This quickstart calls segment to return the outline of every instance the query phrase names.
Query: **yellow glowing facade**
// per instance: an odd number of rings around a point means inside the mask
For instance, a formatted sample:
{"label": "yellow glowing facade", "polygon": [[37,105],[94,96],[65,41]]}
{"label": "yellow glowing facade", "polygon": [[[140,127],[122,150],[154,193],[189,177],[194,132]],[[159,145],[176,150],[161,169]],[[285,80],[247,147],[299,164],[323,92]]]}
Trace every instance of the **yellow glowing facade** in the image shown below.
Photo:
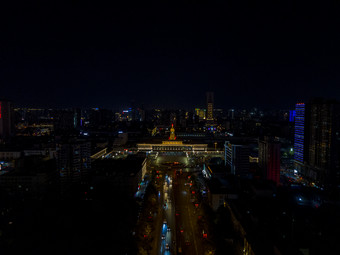
{"label": "yellow glowing facade", "polygon": [[206,152],[207,150],[207,144],[183,144],[183,141],[174,140],[176,139],[175,132],[175,130],[172,125],[171,129],[170,130],[170,136],[168,141],[162,141],[162,143],[137,144],[138,150],[141,151],[184,151],[191,152],[189,151],[198,152]]}
{"label": "yellow glowing facade", "polygon": [[176,138],[175,134],[175,130],[173,126],[173,123],[172,126],[170,130],[170,135],[169,140],[175,140]]}

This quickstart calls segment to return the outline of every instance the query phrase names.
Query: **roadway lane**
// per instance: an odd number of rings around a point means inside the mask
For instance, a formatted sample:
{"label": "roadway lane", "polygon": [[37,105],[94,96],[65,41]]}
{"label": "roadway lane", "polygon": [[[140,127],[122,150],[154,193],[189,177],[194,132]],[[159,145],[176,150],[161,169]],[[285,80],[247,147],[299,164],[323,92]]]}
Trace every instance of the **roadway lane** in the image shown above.
{"label": "roadway lane", "polygon": [[162,208],[162,229],[160,237],[161,242],[159,247],[159,254],[166,255],[174,254],[175,246],[175,234],[173,230],[175,229],[175,222],[174,211],[175,211],[173,202],[172,181],[172,177],[165,174],[164,179],[164,183],[162,187],[162,193],[163,197],[161,206]]}
{"label": "roadway lane", "polygon": [[157,201],[159,205],[157,216],[155,223],[155,236],[153,245],[153,249],[152,254],[159,255],[157,254],[161,254],[160,252],[163,246],[163,241],[161,238],[163,231],[163,222],[164,214],[163,210],[162,205],[164,202],[164,193],[163,184],[164,186],[163,178],[160,178],[159,184],[160,188],[157,188],[158,194],[158,201]]}
{"label": "roadway lane", "polygon": [[151,164],[162,173],[162,183],[160,187],[159,200],[160,214],[159,212],[156,229],[157,229],[155,239],[156,245],[155,250],[157,255],[180,254],[194,254],[199,255],[204,253],[199,238],[196,225],[197,223],[196,218],[197,216],[193,214],[194,207],[191,201],[190,202],[191,196],[189,186],[185,186],[186,178],[191,169],[189,168],[183,168],[183,175],[179,175],[176,180],[176,170],[180,169],[170,164],[172,162],[180,162],[184,167],[188,162],[188,158],[184,156],[163,156],[161,155]]}
{"label": "roadway lane", "polygon": [[191,195],[189,186],[186,186],[187,179],[188,174],[183,173],[182,175],[178,175],[175,181],[177,183],[174,187],[176,213],[179,215],[176,218],[177,248],[177,252],[180,247],[183,254],[194,254],[198,255],[200,254],[204,254],[203,248],[197,230],[197,223],[196,218],[197,216],[194,212],[194,207],[191,201]]}

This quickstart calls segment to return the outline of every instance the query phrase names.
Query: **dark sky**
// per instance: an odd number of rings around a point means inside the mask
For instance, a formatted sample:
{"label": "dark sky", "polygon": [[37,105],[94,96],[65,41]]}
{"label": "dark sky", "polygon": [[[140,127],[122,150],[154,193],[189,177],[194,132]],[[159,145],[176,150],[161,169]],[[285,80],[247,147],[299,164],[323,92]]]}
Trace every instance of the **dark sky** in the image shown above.
{"label": "dark sky", "polygon": [[66,4],[48,1],[36,2],[27,1],[9,6],[0,6],[0,97],[12,99],[17,105],[59,107],[104,107],[111,108],[129,105],[131,99],[146,106],[183,107],[202,107],[205,103],[205,91],[215,91],[215,106],[220,107],[291,107],[298,100],[303,100],[316,96],[322,96],[340,99],[340,14],[339,1],[321,1],[313,6],[310,2],[292,1],[271,1],[251,4],[239,0],[236,5],[223,0],[207,4],[188,3],[172,4],[137,5],[129,1],[127,6],[106,5],[73,0]]}

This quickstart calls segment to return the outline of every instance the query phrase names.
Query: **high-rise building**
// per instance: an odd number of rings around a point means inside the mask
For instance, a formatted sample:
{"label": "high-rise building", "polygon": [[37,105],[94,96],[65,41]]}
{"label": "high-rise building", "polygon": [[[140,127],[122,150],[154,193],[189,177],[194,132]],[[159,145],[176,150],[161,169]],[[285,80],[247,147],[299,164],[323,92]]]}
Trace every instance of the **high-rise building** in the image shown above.
{"label": "high-rise building", "polygon": [[305,147],[305,104],[303,103],[298,103],[296,104],[295,117],[295,123],[294,144],[294,161],[295,169],[301,171],[302,168],[304,163]]}
{"label": "high-rise building", "polygon": [[10,101],[2,100],[0,100],[0,141],[5,141],[9,139],[12,134],[13,126],[13,121],[12,106]]}
{"label": "high-rise building", "polygon": [[305,161],[306,161],[304,174],[310,179],[322,186],[335,185],[340,184],[340,106],[338,102],[330,100],[320,99],[310,100],[309,105],[308,114],[309,119],[306,126],[305,123],[305,130],[308,129],[308,135],[305,147],[307,151]]}
{"label": "high-rise building", "polygon": [[212,92],[208,92],[206,93],[207,105],[207,121],[209,122],[213,122],[214,120],[213,112],[214,106],[214,93]]}
{"label": "high-rise building", "polygon": [[242,144],[233,144],[226,140],[225,145],[225,165],[229,166],[233,175],[235,175],[243,177],[248,177],[249,175],[249,170],[250,164],[249,160],[250,152],[250,148],[248,145]]}
{"label": "high-rise building", "polygon": [[280,151],[281,147],[280,143],[276,140],[272,138],[268,137],[265,137],[265,139],[259,141],[259,165],[263,171],[263,175],[264,179],[273,181],[277,184],[281,183],[280,182]]}
{"label": "high-rise building", "polygon": [[91,167],[91,146],[90,142],[82,141],[76,140],[78,141],[71,141],[61,142],[57,144],[57,169],[59,173],[60,177],[61,183],[70,183],[79,182],[85,178],[86,178]]}
{"label": "high-rise building", "polygon": [[77,108],[76,107],[73,111],[73,125],[75,129],[81,128],[82,126],[82,121],[81,116],[82,118],[81,113],[81,109]]}

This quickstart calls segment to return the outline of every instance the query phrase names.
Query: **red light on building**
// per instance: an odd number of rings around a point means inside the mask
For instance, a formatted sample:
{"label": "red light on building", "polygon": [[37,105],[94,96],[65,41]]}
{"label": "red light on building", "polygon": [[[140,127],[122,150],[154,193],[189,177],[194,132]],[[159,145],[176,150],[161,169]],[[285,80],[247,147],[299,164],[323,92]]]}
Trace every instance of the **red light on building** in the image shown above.
{"label": "red light on building", "polygon": [[203,238],[207,238],[207,233],[204,233],[203,236]]}
{"label": "red light on building", "polygon": [[197,202],[195,205],[196,209],[198,206]]}
{"label": "red light on building", "polygon": [[192,194],[195,194],[195,191],[192,191]]}

